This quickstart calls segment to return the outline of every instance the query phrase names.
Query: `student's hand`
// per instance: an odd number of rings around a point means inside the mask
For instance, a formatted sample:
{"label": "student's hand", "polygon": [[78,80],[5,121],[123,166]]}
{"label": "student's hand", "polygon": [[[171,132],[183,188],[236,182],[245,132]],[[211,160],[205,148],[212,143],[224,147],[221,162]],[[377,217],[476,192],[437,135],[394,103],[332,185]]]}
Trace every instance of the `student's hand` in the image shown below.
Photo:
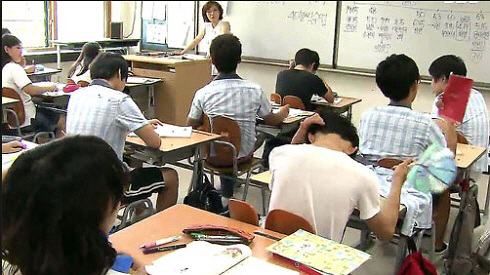
{"label": "student's hand", "polygon": [[289,62],[289,69],[294,69],[296,65],[295,60],[294,59],[290,59]]}
{"label": "student's hand", "polygon": [[175,51],[174,51],[170,54],[173,55],[183,55],[185,52],[182,50],[177,50]]}
{"label": "student's hand", "polygon": [[307,118],[301,123],[299,128],[295,134],[291,142],[293,144],[301,144],[306,142],[307,140],[308,130],[312,124],[326,125],[324,121],[318,113],[315,113],[315,114]]}
{"label": "student's hand", "polygon": [[155,128],[159,125],[163,125],[163,123],[157,119],[150,119],[152,120],[148,120],[148,123],[154,127]]}
{"label": "student's hand", "polygon": [[19,141],[15,140],[16,141],[11,141],[7,143],[2,144],[2,153],[12,153],[17,152],[23,149],[25,149],[25,144],[24,144]]}
{"label": "student's hand", "polygon": [[400,188],[402,186],[406,179],[408,173],[412,167],[414,162],[413,158],[408,158],[398,165],[394,167],[393,166],[394,171],[392,179],[392,183],[396,183],[400,184]]}
{"label": "student's hand", "polygon": [[288,116],[290,107],[289,106],[287,103],[286,105],[279,107],[278,115],[279,114],[280,114],[284,116],[285,119]]}

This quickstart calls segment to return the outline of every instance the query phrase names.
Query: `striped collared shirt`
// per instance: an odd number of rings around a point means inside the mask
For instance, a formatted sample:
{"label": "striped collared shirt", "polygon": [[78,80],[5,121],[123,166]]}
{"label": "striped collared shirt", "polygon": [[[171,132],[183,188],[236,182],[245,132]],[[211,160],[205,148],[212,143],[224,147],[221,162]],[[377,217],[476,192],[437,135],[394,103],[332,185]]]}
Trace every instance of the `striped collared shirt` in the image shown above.
{"label": "striped collared shirt", "polygon": [[196,120],[200,119],[203,113],[211,117],[221,115],[229,117],[235,120],[239,125],[241,132],[241,147],[238,158],[248,156],[254,149],[256,116],[264,117],[271,113],[272,109],[269,100],[267,99],[259,85],[246,80],[241,79],[237,74],[230,75],[219,75],[209,84],[197,91],[192,102],[188,117]]}
{"label": "striped collared shirt", "polygon": [[430,145],[434,143],[447,146],[445,138],[442,132],[435,122],[429,116],[419,112],[414,111],[407,107],[399,106],[384,106],[371,109],[367,111],[362,115],[359,128],[360,140],[360,151],[368,159],[373,161],[385,156],[400,157],[417,157]]}

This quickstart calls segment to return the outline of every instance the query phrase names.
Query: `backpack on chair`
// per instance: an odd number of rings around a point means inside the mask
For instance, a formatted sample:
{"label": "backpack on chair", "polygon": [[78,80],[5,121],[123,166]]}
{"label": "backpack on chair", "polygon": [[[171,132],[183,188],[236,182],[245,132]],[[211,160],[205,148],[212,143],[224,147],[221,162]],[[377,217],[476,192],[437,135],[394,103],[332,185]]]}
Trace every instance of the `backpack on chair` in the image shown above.
{"label": "backpack on chair", "polygon": [[199,162],[197,172],[197,183],[195,189],[190,192],[184,199],[184,204],[211,212],[218,214],[223,213],[223,205],[221,199],[221,195],[219,191],[215,189],[203,171],[201,162],[200,164]]}
{"label": "backpack on chair", "polygon": [[418,251],[415,242],[412,237],[407,237],[407,244],[408,250],[410,254],[405,258],[400,268],[396,274],[399,275],[437,275],[437,271],[434,265],[422,256],[422,252]]}

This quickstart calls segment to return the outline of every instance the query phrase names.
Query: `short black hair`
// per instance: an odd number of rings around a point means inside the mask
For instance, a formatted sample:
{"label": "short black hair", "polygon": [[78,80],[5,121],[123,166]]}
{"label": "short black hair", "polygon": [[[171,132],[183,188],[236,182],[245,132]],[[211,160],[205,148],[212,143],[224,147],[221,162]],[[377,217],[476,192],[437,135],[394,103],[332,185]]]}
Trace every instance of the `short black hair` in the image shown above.
{"label": "short black hair", "polygon": [[3,35],[2,36],[2,69],[8,63],[12,61],[12,59],[9,54],[5,51],[5,47],[9,47],[10,48],[21,44],[21,42],[16,36],[9,34],[5,34]]}
{"label": "short black hair", "polygon": [[207,16],[207,12],[212,6],[216,6],[218,9],[220,13],[219,21],[223,19],[223,9],[221,5],[218,2],[214,1],[208,1],[202,8],[202,15],[204,22],[210,22],[210,21]]}
{"label": "short black hair", "polygon": [[420,79],[419,69],[413,59],[403,54],[393,54],[378,64],[376,71],[376,81],[377,85],[385,96],[397,102],[403,100],[409,96],[410,89],[413,84]]}
{"label": "short black hair", "polygon": [[314,63],[315,63],[313,70],[315,71],[318,69],[320,61],[318,53],[309,49],[305,48],[303,48],[298,51],[295,55],[295,63],[298,65],[302,65],[307,67]]}
{"label": "short black hair", "polygon": [[[308,130],[308,134],[315,134],[319,132],[323,134],[328,134],[332,133],[337,134],[344,140],[350,142],[353,147],[359,147],[359,138],[356,127],[352,123],[349,119],[331,111],[325,110],[320,110],[319,114],[325,123],[326,124],[322,126],[318,124],[312,124]],[[357,151],[349,155],[352,159],[356,156],[358,149]]]}
{"label": "short black hair", "polygon": [[90,67],[90,73],[92,79],[101,79],[108,80],[114,77],[121,70],[121,80],[127,80],[128,76],[128,66],[127,62],[120,54],[110,53],[100,53],[93,61]]}
{"label": "short black hair", "polygon": [[118,158],[112,147],[100,138],[93,136],[70,136],[34,148],[20,155],[14,162],[6,175],[2,190],[2,258],[23,274],[104,274],[113,265],[117,252],[111,247],[101,226],[107,217],[108,210],[116,210],[129,183],[129,175],[123,163]]}
{"label": "short black hair", "polygon": [[230,73],[236,71],[237,65],[241,62],[242,46],[238,38],[232,34],[222,34],[213,39],[210,46],[210,53],[212,62],[216,67],[219,72]]}
{"label": "short black hair", "polygon": [[467,72],[467,69],[464,62],[460,57],[453,55],[445,55],[438,58],[432,62],[429,68],[429,73],[436,81],[444,77],[448,80],[451,72],[456,75],[466,76]]}

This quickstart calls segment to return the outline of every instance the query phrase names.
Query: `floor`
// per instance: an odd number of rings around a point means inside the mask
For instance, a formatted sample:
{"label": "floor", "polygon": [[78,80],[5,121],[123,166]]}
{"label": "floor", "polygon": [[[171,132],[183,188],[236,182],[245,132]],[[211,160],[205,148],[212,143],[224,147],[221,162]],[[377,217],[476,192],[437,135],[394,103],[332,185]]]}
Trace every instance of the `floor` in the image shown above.
{"label": "floor", "polygon": [[[368,108],[388,103],[388,101],[377,88],[375,83],[373,77],[359,76],[330,72],[320,71],[318,74],[327,80],[330,86],[341,95],[362,98],[362,102],[354,106],[353,111],[353,123],[357,126],[361,113]],[[352,274],[360,275],[365,274],[394,274],[394,269],[396,250],[396,245],[392,243],[388,242],[375,241],[375,244],[367,252],[373,257]],[[275,76],[284,67],[252,64],[241,64],[238,70],[238,74],[244,78],[255,81],[256,83],[260,84],[267,96],[274,91],[275,81]],[[433,95],[430,89],[430,85],[422,83],[417,98],[413,105],[413,109],[429,113],[433,99]],[[178,171],[180,179],[179,196],[178,203],[182,203],[187,191],[191,177],[191,171],[169,165]],[[251,204],[260,212],[262,208],[261,196],[260,189],[251,187],[247,197],[247,202]],[[479,187],[479,200],[480,206],[482,209],[485,201],[486,190],[489,180],[487,175],[482,175],[477,183]],[[348,245],[356,245],[359,241],[359,231],[348,228],[343,242]],[[457,207],[451,209],[451,215],[448,228],[452,228],[457,211]],[[235,191],[235,197],[242,198],[243,186]],[[490,94],[487,90],[484,94],[486,102],[490,102]],[[261,157],[263,146],[254,155]],[[448,229],[446,233],[446,241],[449,241],[450,230]],[[490,228],[490,222],[486,222],[486,227]],[[219,185],[219,180],[217,177],[216,181]],[[155,195],[151,199],[156,200]]]}

